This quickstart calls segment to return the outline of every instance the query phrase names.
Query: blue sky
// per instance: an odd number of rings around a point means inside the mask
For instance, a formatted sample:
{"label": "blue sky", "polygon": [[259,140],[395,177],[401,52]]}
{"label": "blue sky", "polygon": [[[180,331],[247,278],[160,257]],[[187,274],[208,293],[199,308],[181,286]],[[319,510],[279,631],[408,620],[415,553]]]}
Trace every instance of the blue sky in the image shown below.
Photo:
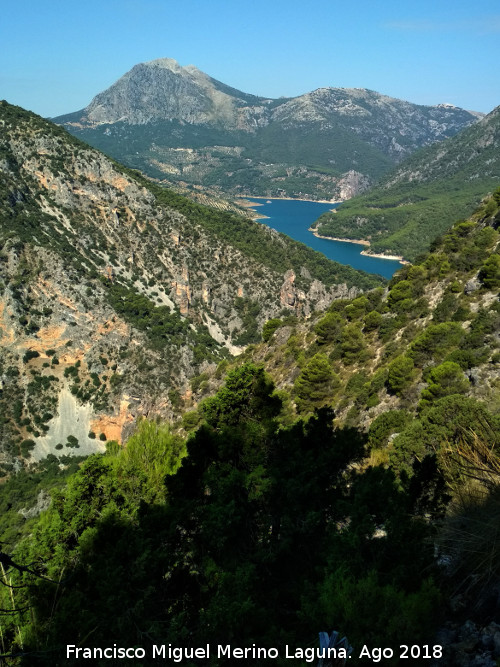
{"label": "blue sky", "polygon": [[182,65],[193,64],[214,78],[246,92],[269,97],[295,96],[323,86],[362,87],[421,104],[451,103],[469,109],[487,112],[500,104],[499,52],[500,30],[500,3],[496,0],[397,0],[308,0],[135,0],[88,0],[81,2],[19,0],[4,2],[0,18],[0,98],[47,116],[53,116],[84,108],[96,94],[106,88],[137,63],[164,57],[174,58]]}

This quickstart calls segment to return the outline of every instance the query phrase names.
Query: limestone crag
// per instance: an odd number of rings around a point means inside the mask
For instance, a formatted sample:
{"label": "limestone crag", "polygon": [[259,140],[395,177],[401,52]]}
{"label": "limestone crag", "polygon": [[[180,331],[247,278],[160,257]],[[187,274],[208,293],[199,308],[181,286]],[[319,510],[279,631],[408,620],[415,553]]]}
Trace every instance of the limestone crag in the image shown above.
{"label": "limestone crag", "polygon": [[[345,283],[332,286],[328,289],[324,284],[317,280],[312,281],[307,292],[297,288],[295,283],[296,275],[293,270],[288,270],[284,276],[284,281],[281,287],[280,294],[280,302],[283,307],[293,310],[297,315],[308,316],[315,309],[326,309],[334,300],[341,299],[352,299],[361,293],[357,287],[348,287]],[[314,308],[311,308],[311,304],[315,304]]]}
{"label": "limestone crag", "polygon": [[297,291],[295,285],[295,280],[296,276],[292,269],[285,273],[284,282],[281,288],[280,293],[280,303],[284,306],[290,308],[297,309],[298,301],[298,296]]}
{"label": "limestone crag", "polygon": [[[181,315],[187,315],[189,311],[189,307],[191,302],[191,289],[189,283],[189,274],[187,266],[183,266],[182,269],[181,274],[177,279],[173,281],[172,285],[174,289],[174,298],[175,302],[179,308]],[[201,287],[202,295],[202,300],[204,291],[203,288],[204,283],[203,282]]]}
{"label": "limestone crag", "polygon": [[[217,212],[209,212],[133,174],[44,120],[5,103],[0,103],[2,173],[0,207],[0,277],[3,290],[0,300],[0,410],[5,417],[0,426],[0,465],[19,466],[21,461],[53,454],[73,455],[102,450],[106,440],[122,441],[138,416],[152,413],[172,418],[188,394],[191,378],[230,354],[240,353],[246,344],[258,340],[264,322],[282,311],[281,295],[285,269],[273,265],[288,254],[309,260],[309,250],[298,251],[296,245],[268,228],[245,219],[225,218],[225,225],[234,225],[238,233],[217,232]],[[320,263],[324,275],[331,277],[328,285],[319,282],[314,270],[318,260],[314,255],[314,263],[287,274],[297,312],[307,313],[334,297],[347,269],[327,261]],[[369,287],[379,281],[349,269],[347,274]],[[239,232],[246,240],[238,248]]]}
{"label": "limestone crag", "polygon": [[340,200],[346,200],[351,198],[356,195],[361,194],[367,190],[370,186],[372,184],[369,178],[354,170],[349,170],[338,182],[338,196]]}

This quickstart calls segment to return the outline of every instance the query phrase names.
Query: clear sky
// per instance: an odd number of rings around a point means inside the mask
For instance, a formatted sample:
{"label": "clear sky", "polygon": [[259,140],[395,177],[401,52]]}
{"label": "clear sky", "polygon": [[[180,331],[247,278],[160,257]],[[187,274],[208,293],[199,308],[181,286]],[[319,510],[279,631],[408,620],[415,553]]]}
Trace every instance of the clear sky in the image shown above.
{"label": "clear sky", "polygon": [[500,103],[500,0],[280,0],[87,0],[80,2],[53,0],[5,0],[0,13],[0,98],[47,116],[55,116],[84,108],[97,93],[105,89],[137,63],[168,56],[183,65],[193,64],[214,78],[243,91],[268,97],[295,96],[322,87],[362,87],[421,104],[449,103],[469,109],[488,112]]}

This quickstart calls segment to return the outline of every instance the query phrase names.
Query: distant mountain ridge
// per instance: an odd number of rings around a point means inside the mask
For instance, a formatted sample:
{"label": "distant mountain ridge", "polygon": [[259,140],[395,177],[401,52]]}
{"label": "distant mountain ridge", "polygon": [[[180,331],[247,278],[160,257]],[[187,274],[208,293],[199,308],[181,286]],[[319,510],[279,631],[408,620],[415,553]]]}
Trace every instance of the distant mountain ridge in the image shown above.
{"label": "distant mountain ridge", "polygon": [[109,124],[125,120],[131,124],[144,124],[152,121],[177,119],[189,123],[204,123],[217,119],[223,122],[232,120],[231,107],[242,108],[246,106],[263,104],[263,98],[246,94],[216,81],[193,66],[182,67],[173,59],[164,58],[159,60],[136,65],[108,89],[97,95],[83,111],[83,122],[90,125]]}
{"label": "distant mountain ridge", "polygon": [[436,236],[444,232],[455,219],[468,216],[486,194],[497,188],[500,181],[500,106],[476,123],[446,141],[426,147],[408,158],[383,178],[379,185],[364,195],[347,202],[333,214],[323,214],[315,225],[322,235],[352,239],[370,240],[372,252],[402,255],[411,260],[427,249]]}
{"label": "distant mountain ridge", "polygon": [[215,186],[234,194],[261,194],[333,199],[345,199],[364,189],[392,166],[419,148],[452,135],[476,121],[479,114],[448,105],[423,106],[389,97],[367,89],[321,88],[294,98],[271,99],[248,94],[217,81],[193,66],[182,67],[173,59],[165,58],[137,65],[106,90],[98,94],[85,109],[53,119],[73,133],[116,158],[151,175],[203,186]]}

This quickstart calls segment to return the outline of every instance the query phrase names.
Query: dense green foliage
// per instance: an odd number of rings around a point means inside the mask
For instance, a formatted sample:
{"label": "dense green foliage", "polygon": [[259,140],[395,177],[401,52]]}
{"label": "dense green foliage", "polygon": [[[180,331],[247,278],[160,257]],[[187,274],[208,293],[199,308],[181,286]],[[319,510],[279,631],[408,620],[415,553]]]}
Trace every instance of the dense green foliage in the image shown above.
{"label": "dense green foliage", "polygon": [[[383,641],[388,647],[406,641],[429,640],[441,596],[430,578],[431,553],[424,539],[429,529],[418,515],[419,491],[397,488],[393,474],[381,468],[367,468],[362,474],[354,471],[364,452],[364,437],[354,429],[332,427],[332,411],[321,410],[308,420],[279,429],[281,403],[263,370],[247,363],[229,375],[225,387],[201,408],[206,420],[188,440],[185,458],[181,443],[163,426],[143,421],[125,449],[111,445],[106,455],[92,455],[70,479],[65,489],[54,494],[52,506],[16,550],[17,562],[35,562],[44,579],[13,570],[12,581],[28,585],[13,591],[17,609],[28,605],[32,611],[8,616],[3,635],[25,652],[20,664],[39,665],[78,664],[64,657],[66,644],[86,646],[148,646],[167,643],[185,647],[220,644],[282,646],[277,664],[284,665],[284,645],[307,646],[314,642],[319,629],[335,627],[347,631],[354,644]],[[368,601],[381,598],[397,610],[397,620],[389,624]],[[358,599],[366,601],[363,614],[354,614]],[[375,533],[383,525],[383,538]],[[154,664],[149,656],[142,664]],[[219,664],[214,656],[207,664]]]}
{"label": "dense green foliage", "polygon": [[415,184],[393,187],[390,191],[380,188],[346,202],[333,214],[325,213],[318,220],[322,235],[350,239],[369,239],[371,252],[400,255],[411,261],[428,248],[436,235],[443,232],[459,217],[470,215],[484,196],[485,191],[491,190],[497,186],[498,178],[493,177],[484,181],[463,185],[457,177],[455,183],[443,185],[441,181],[431,185],[421,185],[417,193]]}
{"label": "dense green foliage", "polygon": [[[47,508],[43,501],[45,494],[52,490],[65,484],[68,477],[76,472],[82,459],[78,457],[62,457],[58,459],[53,455],[38,464],[35,468],[30,470],[20,470],[0,485],[0,541],[3,545],[4,550],[12,550],[21,537],[30,533],[39,512],[34,511],[32,514],[28,511],[37,506],[37,499],[42,498],[40,510]],[[62,469],[59,463],[63,464]]]}
{"label": "dense green foliage", "polygon": [[339,379],[332,370],[327,357],[323,353],[318,353],[308,362],[295,382],[295,392],[297,399],[298,409],[303,412],[310,412],[315,406],[320,407],[327,403],[331,403],[332,390],[339,384]]}
{"label": "dense green foliage", "polygon": [[500,287],[500,255],[496,254],[490,256],[481,269],[479,277],[484,286],[490,289]]}
{"label": "dense green foliage", "polygon": [[282,320],[276,318],[272,318],[265,323],[262,330],[262,337],[263,341],[267,342],[271,338],[274,333],[282,324]]}

